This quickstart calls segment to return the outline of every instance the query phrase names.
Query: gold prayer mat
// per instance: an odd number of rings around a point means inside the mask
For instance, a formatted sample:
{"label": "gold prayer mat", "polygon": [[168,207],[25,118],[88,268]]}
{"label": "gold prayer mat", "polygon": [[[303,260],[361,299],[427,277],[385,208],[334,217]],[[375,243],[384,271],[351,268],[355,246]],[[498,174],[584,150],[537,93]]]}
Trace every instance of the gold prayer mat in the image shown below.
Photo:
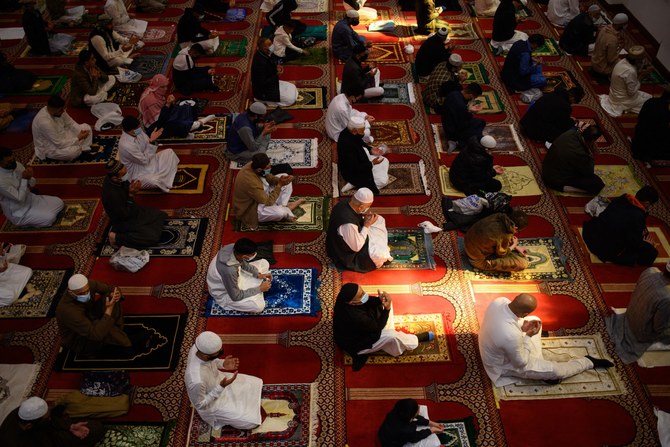
{"label": "gold prayer mat", "polygon": [[51,315],[55,310],[55,305],[66,288],[66,284],[65,280],[69,278],[72,273],[71,269],[67,270],[63,269],[33,269],[33,273],[19,299],[10,305],[5,307],[0,307],[0,319],[7,318],[43,318]]}
{"label": "gold prayer mat", "polygon": [[483,63],[463,63],[461,68],[468,72],[468,76],[464,82],[469,83],[475,82],[479,84],[488,84],[489,80],[488,75]]}
{"label": "gold prayer mat", "polygon": [[[529,166],[513,166],[511,167],[505,167],[505,172],[501,175],[496,175],[496,179],[502,183],[502,192],[515,196],[535,196],[543,194]],[[439,173],[442,194],[447,196],[466,197],[463,193],[454,189],[449,180],[449,168],[440,164]]]}
{"label": "gold prayer mat", "polygon": [[547,71],[543,73],[547,81],[546,85],[541,89],[545,93],[550,93],[555,91],[556,89],[561,88],[568,90],[572,88],[577,86],[578,84],[574,76],[570,72],[566,71]]}
{"label": "gold prayer mat", "polygon": [[[205,164],[179,164],[174,180],[173,185],[168,194],[203,194],[205,182],[209,165]],[[163,192],[156,190],[141,190],[139,194],[160,194]]]}
{"label": "gold prayer mat", "polygon": [[232,123],[231,115],[225,115],[223,116],[217,116],[212,120],[202,125],[198,130],[194,131],[194,138],[190,139],[173,137],[167,138],[161,138],[159,142],[199,143],[208,142],[222,142],[226,140],[227,127]]}
{"label": "gold prayer mat", "polygon": [[[411,351],[407,351],[401,356],[394,357],[382,351],[371,353],[366,364],[389,364],[422,363],[449,362],[451,358],[442,314],[418,314],[416,315],[394,315],[394,324],[397,331],[408,333],[418,334],[422,332],[432,331],[435,335],[434,341],[429,342],[419,343],[418,347]],[[346,365],[352,365],[352,357],[345,353],[344,361]]]}
{"label": "gold prayer mat", "polygon": [[[670,245],[662,229],[656,226],[650,226],[646,228],[649,230],[649,235],[652,239],[652,243],[657,243],[658,255],[654,263],[667,263],[670,259]],[[590,262],[599,264],[603,263],[596,255],[590,252],[583,238],[583,226],[577,227],[580,242],[584,251],[589,254]]]}
{"label": "gold prayer mat", "polygon": [[488,114],[493,114],[500,113],[504,112],[504,105],[497,92],[492,90],[488,90],[481,93],[483,94],[475,99],[480,102],[483,108],[475,115]]}
{"label": "gold prayer mat", "polygon": [[[474,28],[472,23],[449,23],[440,19],[437,19],[432,26],[428,26],[429,29],[438,29],[442,27],[447,27],[449,30],[449,39],[454,40],[478,40],[479,38]],[[410,30],[412,35],[415,40],[426,40],[429,36],[427,35],[417,34],[417,26],[412,23]]]}
{"label": "gold prayer mat", "polygon": [[374,137],[375,144],[386,144],[389,146],[410,146],[415,144],[418,139],[410,126],[409,121],[405,120],[401,120],[397,121],[375,121],[370,128],[372,136]]}
{"label": "gold prayer mat", "polygon": [[[595,174],[599,176],[605,184],[605,186],[599,195],[603,197],[613,198],[621,196],[623,194],[634,194],[640,189],[641,185],[635,176],[633,171],[629,165],[595,165]],[[557,196],[582,197],[593,196],[585,193],[567,192],[563,192],[553,191]]]}
{"label": "gold prayer mat", "polygon": [[327,93],[326,87],[298,87],[298,97],[296,103],[288,107],[283,107],[284,110],[289,109],[326,109],[326,100],[325,100]]}
{"label": "gold prayer mat", "polygon": [[253,230],[238,220],[235,221],[235,230],[244,232],[259,231],[322,231],[326,228],[328,205],[328,197],[313,197],[293,196],[290,201],[294,201],[302,198],[307,200],[293,212],[298,220],[291,222],[287,221],[263,223],[259,224],[258,228]]}
{"label": "gold prayer mat", "polygon": [[[523,152],[524,148],[513,125],[511,124],[487,123],[483,133],[490,136],[494,137],[497,143],[496,147],[490,150],[491,153],[502,153]],[[438,154],[448,152],[442,142],[447,141],[442,124],[431,124],[435,144]]]}
{"label": "gold prayer mat", "polygon": [[397,64],[406,62],[405,59],[404,53],[399,42],[385,42],[383,43],[374,43],[370,51],[367,61],[380,63]]}
{"label": "gold prayer mat", "polygon": [[[418,162],[394,163],[390,163],[389,168],[389,184],[380,190],[380,195],[418,195],[423,194],[430,195],[430,191],[426,189],[425,168],[425,163],[421,160]],[[339,175],[337,175],[338,183],[337,190],[334,190],[334,197],[340,196],[353,196],[356,190],[352,189],[343,193],[339,191],[348,183]],[[334,172],[337,172],[337,164],[333,164]]]}
{"label": "gold prayer mat", "polygon": [[[502,387],[494,387],[494,392],[497,400],[557,399],[611,396],[625,393],[625,388],[615,368],[607,369],[591,369],[572,377],[565,379],[558,385],[548,385],[541,381],[522,380],[515,384]],[[597,358],[610,359],[599,333],[594,335],[557,337],[546,337],[541,339],[543,356],[545,360],[563,362],[588,355]]]}
{"label": "gold prayer mat", "polygon": [[235,74],[225,74],[221,75],[214,75],[214,83],[220,90],[220,92],[228,92],[233,91],[237,88],[238,80],[239,75]]}
{"label": "gold prayer mat", "polygon": [[91,223],[94,213],[99,203],[99,199],[66,199],[64,208],[59,214],[56,220],[52,226],[47,228],[23,227],[18,227],[6,220],[0,232],[24,233],[29,232],[87,232]]}
{"label": "gold prayer mat", "polygon": [[148,83],[117,83],[116,87],[111,90],[107,99],[106,102],[113,102],[120,106],[124,106],[137,107],[139,102],[140,97],[145,88],[148,87]]}

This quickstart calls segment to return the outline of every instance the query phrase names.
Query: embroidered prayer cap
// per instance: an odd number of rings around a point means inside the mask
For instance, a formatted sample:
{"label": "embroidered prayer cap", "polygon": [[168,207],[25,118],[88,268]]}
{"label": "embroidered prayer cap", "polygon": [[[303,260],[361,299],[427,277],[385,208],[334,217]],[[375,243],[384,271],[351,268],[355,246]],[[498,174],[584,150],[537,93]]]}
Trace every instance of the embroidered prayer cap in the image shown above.
{"label": "embroidered prayer cap", "polygon": [[106,172],[110,175],[114,175],[121,171],[123,169],[124,165],[118,160],[116,159],[112,159],[107,162],[106,167]]}
{"label": "embroidered prayer cap", "polygon": [[589,5],[588,12],[600,12],[601,10],[599,6],[600,5],[594,4],[590,6]]}
{"label": "embroidered prayer cap", "polygon": [[41,418],[47,414],[48,410],[48,406],[45,400],[36,396],[33,396],[26,400],[20,405],[18,413],[19,418],[25,421],[32,421],[37,420]]}
{"label": "embroidered prayer cap", "polygon": [[360,203],[363,204],[372,203],[374,200],[374,195],[370,189],[366,188],[359,188],[353,197]]}
{"label": "embroidered prayer cap", "polygon": [[624,24],[628,23],[629,19],[627,15],[623,13],[618,13],[620,14],[617,14],[613,17],[612,22],[614,24]]}
{"label": "embroidered prayer cap", "polygon": [[351,9],[346,12],[346,16],[350,18],[359,18],[359,14],[356,10],[352,9]]}
{"label": "embroidered prayer cap", "polygon": [[112,22],[112,17],[106,14],[102,14],[98,16],[97,20],[99,25],[105,25]]}
{"label": "embroidered prayer cap", "polygon": [[449,58],[449,62],[452,66],[457,67],[458,67],[462,66],[463,62],[462,57],[458,54],[454,53],[452,54],[451,54]]}
{"label": "embroidered prayer cap", "polygon": [[341,288],[336,299],[336,301],[340,302],[345,301],[343,302],[348,302],[352,300],[356,295],[358,291],[358,284],[354,283],[345,283]]}
{"label": "embroidered prayer cap", "polygon": [[365,126],[365,119],[359,116],[353,116],[349,119],[348,123],[348,127],[350,128],[357,129],[364,128]]}
{"label": "embroidered prayer cap", "polygon": [[486,135],[481,138],[480,142],[483,147],[490,149],[494,148],[498,145],[496,141],[493,137],[489,135]]}
{"label": "embroidered prayer cap", "polygon": [[644,57],[644,47],[640,46],[641,45],[636,45],[629,48],[628,53],[629,56],[634,59],[640,59]]}
{"label": "embroidered prayer cap", "polygon": [[210,355],[220,353],[222,346],[222,341],[220,337],[215,333],[210,331],[205,331],[196,338],[195,345],[198,350],[204,354]]}
{"label": "embroidered prayer cap", "polygon": [[68,284],[68,289],[72,291],[80,290],[85,287],[88,283],[87,277],[80,273],[74,275],[69,279]]}
{"label": "embroidered prayer cap", "polygon": [[257,102],[252,103],[249,109],[252,113],[259,115],[263,115],[267,113],[267,108],[265,104],[257,101]]}

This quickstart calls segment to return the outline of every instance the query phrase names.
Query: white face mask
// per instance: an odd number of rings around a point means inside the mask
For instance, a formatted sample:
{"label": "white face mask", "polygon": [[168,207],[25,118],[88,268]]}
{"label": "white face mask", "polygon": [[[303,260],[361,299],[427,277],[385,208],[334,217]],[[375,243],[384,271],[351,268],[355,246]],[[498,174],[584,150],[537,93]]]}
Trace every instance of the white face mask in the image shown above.
{"label": "white face mask", "polygon": [[247,258],[245,258],[245,261],[250,262],[252,261],[256,258],[257,254],[258,253],[254,253],[254,254]]}
{"label": "white face mask", "polygon": [[367,303],[369,299],[369,296],[367,292],[363,292],[365,293],[361,296],[360,303],[363,304]]}
{"label": "white face mask", "polygon": [[274,52],[275,47],[273,43],[271,46],[270,44],[269,50],[270,54],[274,53]]}
{"label": "white face mask", "polygon": [[361,213],[362,215],[367,213],[368,212],[370,208],[368,207],[363,209],[360,211],[360,215]]}
{"label": "white face mask", "polygon": [[86,303],[86,302],[90,301],[91,297],[90,291],[85,294],[81,295],[75,295],[76,300],[82,303]]}
{"label": "white face mask", "polygon": [[142,129],[138,127],[138,128],[133,131],[133,134],[136,136],[140,136],[142,133]]}

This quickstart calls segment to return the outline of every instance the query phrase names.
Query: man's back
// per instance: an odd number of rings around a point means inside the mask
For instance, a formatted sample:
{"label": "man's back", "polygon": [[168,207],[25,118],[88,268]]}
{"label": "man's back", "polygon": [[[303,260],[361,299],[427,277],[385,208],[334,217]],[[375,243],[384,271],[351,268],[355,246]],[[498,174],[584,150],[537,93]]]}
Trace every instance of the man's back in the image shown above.
{"label": "man's back", "polygon": [[655,342],[670,343],[670,278],[666,276],[656,267],[650,267],[642,273],[631,296],[626,313],[626,318],[636,338],[640,342],[654,343]]}
{"label": "man's back", "polygon": [[495,213],[475,223],[465,235],[464,240],[464,245],[465,251],[468,257],[473,260],[485,259],[489,256],[496,254],[500,256],[504,255],[508,248],[511,240],[514,234],[514,222],[506,215],[502,213]]}

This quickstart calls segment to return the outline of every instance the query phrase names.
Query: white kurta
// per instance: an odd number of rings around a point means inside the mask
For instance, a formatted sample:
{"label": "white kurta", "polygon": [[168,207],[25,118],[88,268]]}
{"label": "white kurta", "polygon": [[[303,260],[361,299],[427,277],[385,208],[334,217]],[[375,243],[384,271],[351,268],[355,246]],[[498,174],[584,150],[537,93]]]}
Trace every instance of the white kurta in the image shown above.
{"label": "white kurta", "polygon": [[580,13],[579,8],[579,0],[549,0],[548,4],[547,17],[551,23],[560,27],[564,27],[575,17]]}
{"label": "white kurta", "polygon": [[478,16],[493,16],[495,13],[500,3],[500,0],[475,0],[474,5],[475,10]]}
{"label": "white kurta", "polygon": [[524,40],[524,41],[528,40],[528,36],[524,31],[515,30],[514,35],[509,39],[505,41],[497,41],[491,40],[490,43],[492,47],[502,52],[508,52],[516,41],[520,40]]}
{"label": "white kurta", "polygon": [[80,24],[86,11],[84,6],[77,6],[65,9],[65,14],[53,22],[63,24],[73,22],[76,24]]}
{"label": "white kurta", "polygon": [[[389,160],[385,157],[381,157],[383,162],[376,164],[373,163],[372,170],[373,177],[376,185],[379,190],[387,186],[389,182],[389,177],[388,172],[390,164]],[[368,157],[371,162],[380,156],[370,154],[369,150],[365,147],[365,151]]]}
{"label": "white kurta", "polygon": [[[373,21],[377,20],[378,13],[376,9],[369,7],[365,7],[366,0],[357,0],[358,5],[360,6],[358,10],[359,16],[361,21]],[[354,9],[347,3],[343,1],[343,5],[345,12],[349,10]]]}
{"label": "white kurta", "polygon": [[639,113],[643,104],[653,96],[640,90],[640,84],[637,69],[626,59],[621,59],[614,67],[611,77],[611,81],[609,95],[601,95],[600,98],[601,105],[607,113],[614,117],[621,116],[624,112]]}
{"label": "white kurta", "polygon": [[172,149],[165,149],[157,152],[158,146],[150,143],[147,135],[143,131],[139,136],[135,137],[123,132],[119,140],[119,156],[122,163],[127,167],[129,176],[131,181],[140,180],[142,184],[142,188],[158,188],[167,193],[172,186],[177,170],[179,159]]}
{"label": "white kurta", "polygon": [[220,40],[218,36],[217,37],[210,39],[194,42],[189,41],[183,42],[179,44],[181,49],[189,48],[191,46],[195,43],[200,44],[207,54],[211,54],[218,48],[220,44]]}
{"label": "white kurta", "polygon": [[134,34],[142,38],[147,28],[148,22],[146,21],[135,19],[131,19],[128,14],[126,6],[123,0],[107,0],[104,6],[104,12],[112,18],[113,26],[115,31]]}
{"label": "white kurta", "polygon": [[395,331],[393,306],[391,307],[386,325],[382,331],[379,339],[373,344],[371,348],[359,351],[358,354],[367,354],[379,351],[383,351],[393,356],[397,356],[401,355],[407,350],[412,350],[417,348],[419,342],[416,335],[398,331]]}
{"label": "white kurta", "polygon": [[32,275],[32,269],[16,264],[8,263],[7,268],[4,272],[0,272],[0,307],[9,306],[18,299]]}
{"label": "white kurta", "polygon": [[392,261],[393,259],[390,253],[390,249],[388,245],[388,233],[385,223],[385,219],[379,215],[377,221],[368,228],[364,226],[359,233],[357,225],[351,224],[344,224],[339,227],[337,231],[352,251],[359,252],[363,247],[367,238],[369,237],[368,252],[372,260],[379,269],[386,261]]}
{"label": "white kurta", "polygon": [[3,213],[9,221],[18,226],[39,227],[46,227],[51,226],[64,206],[63,201],[57,197],[33,194],[30,190],[36,183],[35,177],[29,180],[21,178],[25,168],[21,163],[17,163],[16,169],[12,170],[0,168],[0,203]]}
{"label": "white kurta", "polygon": [[[479,348],[485,370],[496,387],[504,386],[515,383],[521,379],[544,380],[567,378],[593,368],[592,362],[584,357],[578,358],[565,362],[556,362],[544,360],[541,347],[541,331],[531,337],[526,336],[521,330],[524,319],[518,318],[508,307],[510,300],[504,297],[499,297],[492,302],[486,311],[479,333]],[[532,317],[527,317],[528,320],[539,319]]]}
{"label": "white kurta", "polygon": [[[259,222],[268,222],[279,221],[294,216],[293,212],[287,206],[292,195],[292,182],[280,188],[282,189],[274,205],[270,205],[258,204],[257,211]],[[269,185],[269,183],[263,177],[261,180],[265,188],[266,194],[270,195],[276,186]],[[280,177],[288,175],[283,173],[275,176]]]}
{"label": "white kurta", "polygon": [[119,49],[110,51],[107,47],[105,39],[101,35],[96,35],[91,38],[90,43],[110,67],[119,67],[117,66],[132,64],[133,59],[129,57],[133,51],[133,47],[125,52],[121,47],[129,43],[129,39],[122,36],[115,31],[112,31],[112,39],[119,43]]}
{"label": "white kurta", "polygon": [[292,83],[280,80],[279,81],[279,90],[280,98],[278,102],[266,101],[261,100],[254,98],[255,101],[262,102],[270,107],[288,107],[292,105],[297,101],[298,95],[298,91],[296,86]]}
{"label": "white kurta", "polygon": [[228,424],[237,429],[251,429],[261,424],[261,396],[263,381],[259,378],[243,374],[239,374],[234,382],[224,388],[219,385],[223,377],[231,377],[231,373],[218,371],[223,367],[223,360],[217,359],[208,362],[204,362],[196,356],[197,349],[194,345],[189,352],[185,374],[185,382],[189,398],[193,406],[203,420],[217,430]]}
{"label": "white kurta", "polygon": [[[235,301],[231,299],[220,274],[216,266],[218,255],[210,263],[207,274],[207,283],[209,292],[219,306],[228,310],[234,310],[242,312],[259,313],[263,311],[266,303],[262,292],[258,294],[247,297],[239,301]],[[239,274],[237,286],[242,291],[260,286],[263,280],[256,277],[238,267]],[[269,264],[267,260],[263,259],[259,259],[248,263],[257,268],[260,274],[265,274],[269,272]]]}
{"label": "white kurta", "polygon": [[[87,124],[78,124],[71,118],[67,112],[64,112],[61,117],[55,117],[49,114],[46,105],[38,112],[33,121],[32,126],[33,142],[35,154],[41,160],[48,158],[56,160],[70,161],[75,159],[81,155],[82,151],[89,151],[92,142],[93,134],[91,127]],[[89,131],[89,135],[82,140],[78,140],[78,135],[83,130]]]}
{"label": "white kurta", "polygon": [[[341,93],[334,97],[331,101],[328,107],[326,116],[325,125],[328,136],[333,140],[337,141],[342,130],[347,127],[350,118],[354,116],[359,116],[364,119],[367,117],[367,113],[361,112],[353,108],[349,102],[345,94]],[[366,128],[369,134],[369,124],[366,119]]]}

